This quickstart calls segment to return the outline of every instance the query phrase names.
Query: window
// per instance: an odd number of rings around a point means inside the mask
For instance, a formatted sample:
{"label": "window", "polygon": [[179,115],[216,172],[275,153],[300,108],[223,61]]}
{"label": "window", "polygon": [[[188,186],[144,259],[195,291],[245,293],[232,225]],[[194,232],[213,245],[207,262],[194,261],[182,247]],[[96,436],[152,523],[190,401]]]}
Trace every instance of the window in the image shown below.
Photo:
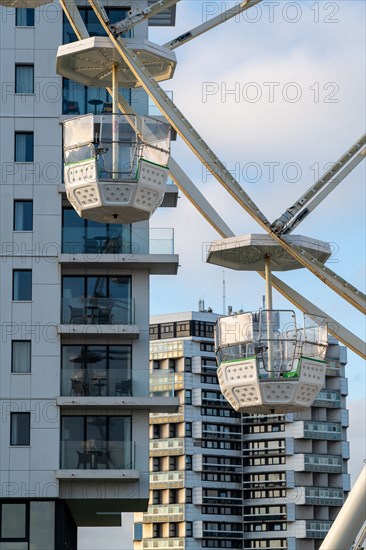
{"label": "window", "polygon": [[18,27],[30,27],[34,26],[34,9],[32,8],[16,8],[15,17],[15,25]]}
{"label": "window", "polygon": [[13,231],[33,231],[33,201],[29,200],[14,200],[14,216]]}
{"label": "window", "polygon": [[30,445],[30,413],[26,412],[27,413],[11,413],[11,425],[10,444],[15,446],[20,445]]}
{"label": "window", "polygon": [[186,470],[192,470],[192,456],[190,455],[186,455]]}
{"label": "window", "polygon": [[159,370],[160,368],[160,361],[158,360],[154,360],[153,363],[153,370]]}
{"label": "window", "polygon": [[32,301],[32,270],[13,270],[13,301]]}
{"label": "window", "polygon": [[178,428],[177,424],[171,423],[169,425],[169,438],[173,438],[177,437],[177,428]]}
{"label": "window", "polygon": [[185,533],[186,537],[192,537],[193,535],[193,522],[186,522],[185,527]]}
{"label": "window", "polygon": [[185,500],[186,504],[192,503],[192,488],[186,488],[185,492],[186,494],[186,498]]}
{"label": "window", "polygon": [[176,366],[176,360],[174,359],[169,359],[168,362],[168,367],[171,371],[175,372]]}
{"label": "window", "polygon": [[12,356],[11,373],[27,373],[31,372],[31,341],[22,341],[12,341]]}
{"label": "window", "polygon": [[186,388],[185,393],[185,403],[188,404],[192,404],[192,390],[187,390]]}
{"label": "window", "polygon": [[184,368],[185,372],[192,372],[192,358],[189,357],[185,357],[184,360]]}
{"label": "window", "polygon": [[173,537],[173,538],[178,536],[178,524],[176,523],[170,523],[169,526],[169,537]]}
{"label": "window", "polygon": [[141,523],[135,523],[134,526],[134,538],[133,536],[134,541],[142,541],[143,537],[143,524]]}
{"label": "window", "polygon": [[18,64],[20,65],[15,65],[15,94],[34,94],[34,65],[22,64]]}
{"label": "window", "polygon": [[162,500],[161,495],[161,491],[157,490],[153,490],[155,491],[152,491],[152,503],[153,505],[157,505],[161,504]]}
{"label": "window", "polygon": [[15,151],[14,158],[15,162],[34,162],[34,136],[33,132],[15,132]]}
{"label": "window", "polygon": [[157,424],[154,424],[152,427],[152,438],[155,439],[160,439],[161,437],[161,425]]}
{"label": "window", "polygon": [[27,507],[25,503],[3,503],[0,507],[1,514],[0,519],[0,524],[1,528],[0,539],[9,539],[26,540],[26,519]]}
{"label": "window", "polygon": [[170,456],[169,459],[169,471],[173,471],[177,470],[177,457],[175,456]]}
{"label": "window", "polygon": [[153,472],[157,472],[161,471],[161,461],[160,457],[153,457],[152,460],[152,468]]}
{"label": "window", "polygon": [[185,436],[188,437],[192,437],[192,422],[186,422],[185,425]]}
{"label": "window", "polygon": [[153,538],[161,538],[162,536],[162,524],[158,523],[154,523],[153,526]]}

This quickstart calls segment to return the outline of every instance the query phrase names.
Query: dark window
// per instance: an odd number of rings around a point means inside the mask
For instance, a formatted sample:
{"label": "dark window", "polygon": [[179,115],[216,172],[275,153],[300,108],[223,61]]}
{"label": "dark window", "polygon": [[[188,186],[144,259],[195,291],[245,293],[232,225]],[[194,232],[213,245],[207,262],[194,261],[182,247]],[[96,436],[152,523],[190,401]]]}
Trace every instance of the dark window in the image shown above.
{"label": "dark window", "polygon": [[30,27],[34,26],[34,8],[16,8],[16,10],[15,25],[19,27],[20,26],[25,27],[29,26]]}
{"label": "dark window", "polygon": [[169,523],[169,537],[177,537],[178,535],[178,523]]}
{"label": "dark window", "polygon": [[160,457],[153,457],[152,460],[152,468],[154,472],[158,472],[161,471],[161,461]]}
{"label": "dark window", "polygon": [[186,522],[185,527],[185,533],[186,537],[192,537],[193,535],[193,522]]}
{"label": "dark window", "polygon": [[185,393],[185,403],[188,404],[192,404],[192,390],[187,390],[186,388]]}
{"label": "dark window", "polygon": [[169,438],[173,438],[177,437],[177,428],[178,428],[177,424],[171,423],[169,425]]}
{"label": "dark window", "polygon": [[161,504],[162,500],[161,493],[162,492],[158,490],[154,490],[153,492],[152,490],[152,503],[153,505],[157,505]]}
{"label": "dark window", "polygon": [[134,526],[134,540],[137,541],[142,541],[143,537],[143,524],[141,523],[135,523]]}
{"label": "dark window", "polygon": [[176,366],[176,360],[174,359],[169,359],[168,362],[168,367],[171,371],[175,372]]}
{"label": "dark window", "polygon": [[15,93],[20,94],[34,94],[34,65],[26,64],[15,65]]}
{"label": "dark window", "polygon": [[186,455],[186,470],[192,470],[192,456],[190,455]]}
{"label": "dark window", "polygon": [[176,489],[170,489],[169,492],[169,504],[178,504],[178,490]]}
{"label": "dark window", "polygon": [[169,459],[169,471],[173,471],[177,470],[177,457],[175,456],[170,456]]}
{"label": "dark window", "polygon": [[11,413],[11,425],[10,444],[14,446],[25,445],[30,445],[30,413],[27,412],[23,413]]}
{"label": "dark window", "polygon": [[184,322],[177,322],[176,325],[176,333],[177,337],[181,337],[190,336],[191,334],[190,326],[190,322],[188,321]]}
{"label": "dark window", "polygon": [[186,504],[192,503],[192,488],[186,488],[185,493],[186,491]]}
{"label": "dark window", "polygon": [[200,350],[206,352],[214,352],[214,345],[212,344],[205,343],[201,343],[200,346]]}
{"label": "dark window", "polygon": [[32,301],[32,270],[13,270],[13,301]]}
{"label": "dark window", "polygon": [[34,162],[34,136],[33,132],[15,132],[15,149],[14,158],[15,162]]}
{"label": "dark window", "polygon": [[150,339],[150,340],[154,340],[159,339],[159,325],[150,325],[149,329]]}
{"label": "dark window", "polygon": [[154,523],[153,526],[153,538],[161,538],[162,536],[162,524],[158,523]]}
{"label": "dark window", "polygon": [[185,372],[192,372],[192,358],[189,357],[185,357],[184,360],[184,368]]}
{"label": "dark window", "polygon": [[29,200],[14,200],[14,212],[13,231],[33,231],[33,201]]}
{"label": "dark window", "polygon": [[[19,541],[26,541],[27,529],[27,509],[28,507],[26,503],[5,503],[0,504],[0,541],[2,539],[15,542],[8,542],[9,547],[5,541],[4,547],[13,548],[18,547],[22,549],[29,546],[27,544]],[[0,546],[2,548],[1,543]]]}
{"label": "dark window", "polygon": [[161,425],[157,424],[153,424],[152,427],[153,436],[152,434],[153,439],[160,439],[161,437]]}
{"label": "dark window", "polygon": [[153,369],[155,370],[159,370],[160,368],[160,361],[158,360],[154,360],[153,363]]}
{"label": "dark window", "polygon": [[12,341],[12,358],[11,373],[27,373],[31,372],[31,341]]}
{"label": "dark window", "polygon": [[185,425],[185,436],[188,437],[192,437],[192,422],[186,422]]}

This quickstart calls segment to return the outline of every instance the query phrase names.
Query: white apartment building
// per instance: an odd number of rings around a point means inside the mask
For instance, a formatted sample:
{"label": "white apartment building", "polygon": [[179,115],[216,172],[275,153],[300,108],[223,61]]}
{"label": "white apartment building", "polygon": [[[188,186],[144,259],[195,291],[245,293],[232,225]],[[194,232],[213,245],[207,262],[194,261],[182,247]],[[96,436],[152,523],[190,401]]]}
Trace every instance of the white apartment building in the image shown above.
{"label": "white apartment building", "polygon": [[[174,371],[175,392],[181,402],[178,414],[158,413],[150,414],[150,499],[147,513],[135,515],[134,550],[152,550],[158,548],[187,549],[214,548],[302,550],[318,550],[350,487],[347,466],[349,447],[347,440],[348,412],[346,408],[347,382],[345,377],[346,349],[329,337],[326,383],[311,408],[298,414],[276,415],[249,415],[236,413],[221,394],[217,379],[213,337],[214,324],[219,315],[206,311],[152,316],[150,327],[150,368],[167,376],[170,371]],[[155,386],[156,393],[167,388]]]}
{"label": "white apartment building", "polygon": [[[62,122],[68,117],[91,112],[97,117],[111,104],[106,89],[89,88],[62,78],[55,73],[57,46],[77,39],[58,2],[35,9],[0,8],[0,171],[0,234],[1,238],[0,293],[1,358],[0,369],[0,550],[75,550],[77,526],[120,526],[120,512],[146,510],[149,493],[149,412],[177,411],[177,399],[166,394],[151,398],[149,375],[149,276],[177,273],[178,257],[174,254],[172,230],[162,230],[155,240],[147,221],[129,225],[101,224],[80,218],[67,202],[62,172]],[[132,4],[116,0],[103,3],[113,22],[125,17]],[[139,114],[148,114],[148,101],[145,92],[123,92]],[[80,11],[90,35],[102,35],[103,31],[90,8],[85,5]],[[149,25],[174,25],[175,10],[171,9],[150,20]],[[170,185],[162,206],[174,206],[177,198],[176,187]],[[143,23],[135,29],[135,37],[143,39],[148,36],[148,23]],[[144,7],[147,1],[136,2]]]}

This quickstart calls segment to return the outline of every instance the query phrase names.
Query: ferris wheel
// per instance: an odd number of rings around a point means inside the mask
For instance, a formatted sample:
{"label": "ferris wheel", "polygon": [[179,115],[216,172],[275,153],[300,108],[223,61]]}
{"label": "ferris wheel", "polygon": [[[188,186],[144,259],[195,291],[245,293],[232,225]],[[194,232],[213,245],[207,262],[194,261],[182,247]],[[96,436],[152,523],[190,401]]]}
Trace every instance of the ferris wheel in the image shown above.
{"label": "ferris wheel", "polygon": [[[328,243],[292,233],[366,157],[366,135],[362,136],[301,196],[274,222],[268,219],[160,86],[159,83],[172,78],[177,64],[175,51],[197,37],[258,4],[262,0],[246,0],[162,45],[126,37],[133,27],[166,10],[174,9],[179,0],[151,1],[146,9],[133,8],[122,21],[112,24],[101,2],[97,0],[87,0],[107,36],[90,36],[74,0],[60,0],[60,4],[78,40],[59,47],[57,57],[57,74],[87,86],[105,87],[112,98],[99,117],[94,114],[69,118],[64,124],[64,152],[65,182],[68,199],[80,216],[96,221],[111,223],[131,223],[148,219],[162,202],[169,173],[178,187],[218,233],[221,239],[212,243],[207,258],[207,262],[232,269],[257,271],[266,281],[266,308],[254,313],[243,313],[220,318],[216,330],[216,349],[219,366],[218,374],[222,392],[237,411],[259,413],[297,410],[311,405],[323,384],[326,371],[325,357],[328,331],[362,358],[366,358],[365,343],[335,319],[275,276],[272,272],[305,268],[360,312],[366,314],[366,297],[361,291],[324,265],[332,252]],[[260,226],[262,233],[242,236],[236,236],[170,153],[170,125],[206,168],[234,199]],[[119,92],[119,88],[143,88],[170,124],[138,114]],[[273,308],[272,288],[276,289],[304,314],[300,322],[293,311],[280,311]],[[0,4],[7,6],[36,7],[50,0],[0,0]]]}

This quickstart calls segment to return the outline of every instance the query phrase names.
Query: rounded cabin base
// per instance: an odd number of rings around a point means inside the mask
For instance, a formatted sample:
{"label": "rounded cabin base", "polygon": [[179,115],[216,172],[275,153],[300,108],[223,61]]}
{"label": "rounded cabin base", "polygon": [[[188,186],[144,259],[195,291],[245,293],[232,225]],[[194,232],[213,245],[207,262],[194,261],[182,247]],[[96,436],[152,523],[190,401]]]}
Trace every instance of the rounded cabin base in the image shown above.
{"label": "rounded cabin base", "polygon": [[257,367],[257,359],[254,357],[246,359],[222,363],[218,369],[218,377],[222,393],[236,411],[251,414],[284,414],[301,410],[310,407],[324,384],[326,368],[326,363],[313,358],[300,357],[296,371],[275,373],[273,379],[268,372],[260,373]]}

